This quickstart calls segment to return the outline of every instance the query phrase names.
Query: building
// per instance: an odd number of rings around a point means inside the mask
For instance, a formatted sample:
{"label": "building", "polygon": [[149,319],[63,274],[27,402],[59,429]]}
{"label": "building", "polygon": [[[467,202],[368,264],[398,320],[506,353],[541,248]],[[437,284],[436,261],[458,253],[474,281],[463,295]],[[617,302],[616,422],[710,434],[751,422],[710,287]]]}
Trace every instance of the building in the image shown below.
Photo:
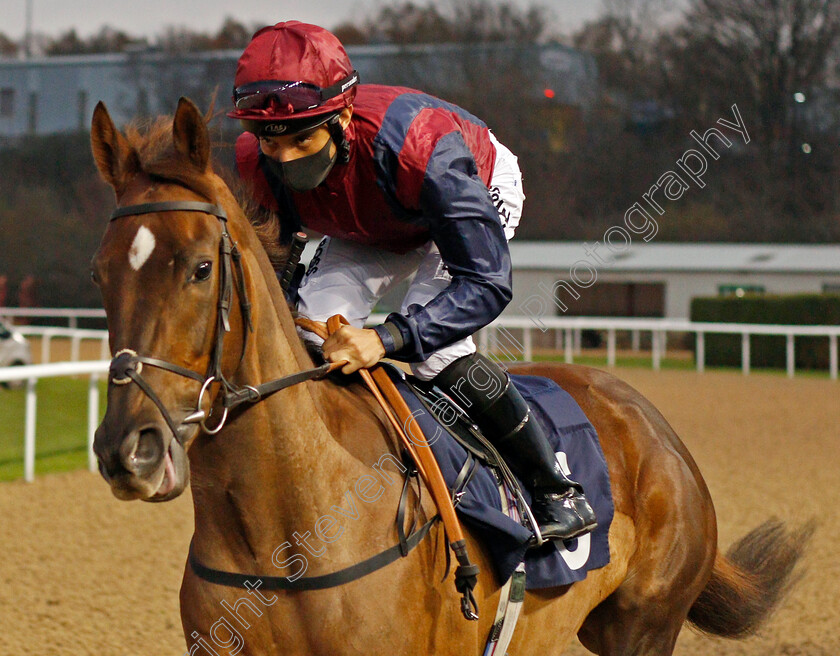
{"label": "building", "polygon": [[[229,50],[188,53],[145,51],[0,61],[0,139],[36,135],[45,135],[89,129],[94,104],[104,101],[116,123],[122,125],[134,117],[174,112],[179,96],[188,96],[204,107],[216,91],[221,108],[227,104],[240,50]],[[586,110],[597,98],[597,68],[593,56],[559,45],[470,44],[437,44],[410,46],[383,45],[347,47],[348,52],[363,81],[419,87],[440,95],[469,88],[480,96],[492,96],[491,82],[505,89],[507,75],[515,85],[515,94],[559,108],[572,107]]]}
{"label": "building", "polygon": [[231,50],[180,55],[158,52],[145,52],[34,58],[27,60],[0,60],[0,138],[13,138],[31,135],[44,135],[88,130],[96,102],[103,101],[119,126],[135,117],[173,111],[181,94],[192,97],[204,106],[215,88],[229,89],[237,58]]}
{"label": "building", "polygon": [[[531,316],[538,327],[540,317],[621,317],[689,319],[692,298],[719,295],[821,293],[840,294],[840,245],[728,244],[695,244],[669,243],[634,245],[624,253],[609,260],[606,248],[603,253],[584,242],[548,242],[520,241],[515,238],[509,243],[513,269],[513,297],[502,316],[511,317]],[[405,280],[380,300],[374,312],[386,314],[399,309],[409,283]],[[319,241],[313,238],[305,249],[301,261],[308,264]]]}
{"label": "building", "polygon": [[663,243],[633,244],[622,252],[611,252],[605,246],[580,242],[518,242],[515,238],[510,244],[514,275],[514,296],[505,313],[509,315],[527,315],[547,306],[555,316],[603,316],[689,318],[691,301],[694,297],[752,293],[781,294],[804,293],[840,293],[840,245],[731,244],[719,243]]}

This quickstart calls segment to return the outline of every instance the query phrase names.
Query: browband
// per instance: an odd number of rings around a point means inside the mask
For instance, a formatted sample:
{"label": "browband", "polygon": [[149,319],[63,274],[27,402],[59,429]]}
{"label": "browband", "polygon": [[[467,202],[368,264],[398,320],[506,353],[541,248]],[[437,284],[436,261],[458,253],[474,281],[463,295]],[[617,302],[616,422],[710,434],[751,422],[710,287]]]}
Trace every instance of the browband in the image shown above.
{"label": "browband", "polygon": [[164,201],[139,204],[116,208],[111,215],[109,220],[113,220],[124,216],[145,214],[166,211],[193,211],[207,213],[215,216],[224,221],[228,218],[224,209],[218,205],[197,201]]}

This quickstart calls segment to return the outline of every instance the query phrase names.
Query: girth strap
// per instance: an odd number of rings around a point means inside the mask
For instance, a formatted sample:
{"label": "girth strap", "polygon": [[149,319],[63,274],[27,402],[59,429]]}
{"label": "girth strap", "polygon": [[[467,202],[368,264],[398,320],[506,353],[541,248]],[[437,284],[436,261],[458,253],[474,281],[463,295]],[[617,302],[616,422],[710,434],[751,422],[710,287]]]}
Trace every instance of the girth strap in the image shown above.
{"label": "girth strap", "polygon": [[407,551],[403,554],[403,545],[397,544],[378,554],[346,568],[325,575],[299,578],[292,580],[288,577],[249,575],[218,570],[205,566],[196,559],[191,542],[189,553],[189,563],[194,572],[201,578],[215,584],[245,589],[247,583],[253,584],[257,581],[261,582],[260,590],[280,590],[301,591],[327,589],[351,582],[379,570],[403,557],[420,543],[432,526],[440,517],[436,515],[406,539]]}
{"label": "girth strap", "polygon": [[457,476],[452,488],[452,499],[453,507],[457,506],[465,492],[467,486],[475,474],[478,467],[478,462],[471,452],[467,451],[467,456],[463,465]]}

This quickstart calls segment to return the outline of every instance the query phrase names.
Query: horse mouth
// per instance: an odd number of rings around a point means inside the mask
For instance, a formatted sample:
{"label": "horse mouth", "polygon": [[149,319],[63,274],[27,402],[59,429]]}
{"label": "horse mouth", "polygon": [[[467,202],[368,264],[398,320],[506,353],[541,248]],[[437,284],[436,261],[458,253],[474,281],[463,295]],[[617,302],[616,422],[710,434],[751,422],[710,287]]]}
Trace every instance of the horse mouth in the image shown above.
{"label": "horse mouth", "polygon": [[[112,446],[115,433],[121,435],[134,429],[125,428],[123,424],[111,426],[104,421],[97,430],[95,445],[100,474],[109,485],[114,496],[123,501],[139,500],[159,502],[174,499],[182,493],[189,483],[189,460],[187,456],[188,446],[199,432],[198,425],[184,424],[179,425],[177,435],[163,435],[163,444],[158,443],[157,457],[152,461],[152,443],[147,445],[138,462],[135,449],[121,448],[124,453]],[[152,432],[155,424],[145,424],[136,430]]]}
{"label": "horse mouth", "polygon": [[171,452],[171,446],[167,450],[164,459],[164,478],[154,496],[164,496],[168,494],[174,489],[176,482],[176,474]]}
{"label": "horse mouth", "polygon": [[173,499],[181,494],[186,486],[186,482],[188,478],[188,462],[184,449],[177,441],[173,439],[164,455],[162,479],[154,494],[144,500],[150,502],[163,502]]}

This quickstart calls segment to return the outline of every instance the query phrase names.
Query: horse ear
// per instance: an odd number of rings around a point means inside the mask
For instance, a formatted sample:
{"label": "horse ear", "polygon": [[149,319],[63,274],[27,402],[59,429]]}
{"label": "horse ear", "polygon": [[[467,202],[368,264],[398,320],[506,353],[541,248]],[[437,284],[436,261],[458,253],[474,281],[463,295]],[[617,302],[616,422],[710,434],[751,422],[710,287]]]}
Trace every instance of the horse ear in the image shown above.
{"label": "horse ear", "polygon": [[174,117],[173,128],[173,138],[176,149],[185,157],[190,160],[199,171],[205,171],[208,167],[210,156],[210,142],[206,121],[194,103],[187,98],[181,97]]}
{"label": "horse ear", "polygon": [[92,121],[91,132],[91,147],[95,163],[101,175],[113,188],[117,196],[121,195],[130,180],[140,169],[139,160],[136,152],[121,133],[117,130],[104,104],[100,100],[95,108]]}

